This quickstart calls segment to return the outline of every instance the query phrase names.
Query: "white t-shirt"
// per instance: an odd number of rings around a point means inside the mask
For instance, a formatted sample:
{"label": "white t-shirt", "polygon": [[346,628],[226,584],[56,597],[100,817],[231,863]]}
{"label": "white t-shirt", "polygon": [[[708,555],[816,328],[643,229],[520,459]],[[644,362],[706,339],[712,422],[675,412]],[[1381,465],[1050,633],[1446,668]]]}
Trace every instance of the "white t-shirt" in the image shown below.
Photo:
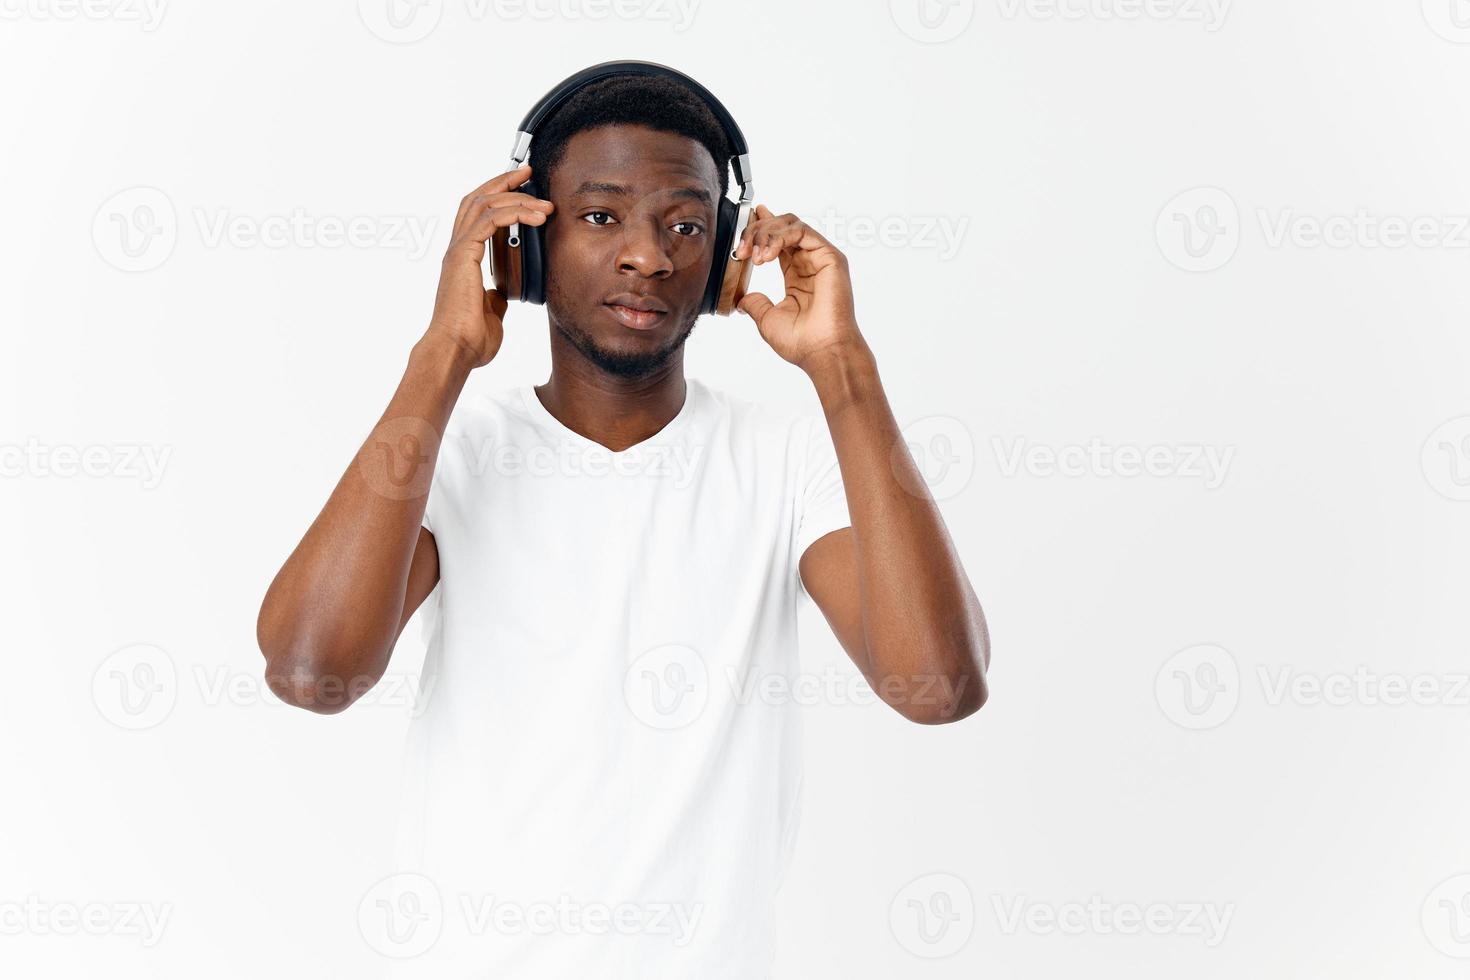
{"label": "white t-shirt", "polygon": [[396,950],[404,976],[749,980],[769,976],[775,939],[774,897],[795,836],[800,785],[799,708],[790,694],[797,672],[798,561],[808,544],[850,523],[840,472],[823,416],[779,414],[690,379],[683,408],[657,435],[616,454],[559,423],[528,384],[464,401],[452,414],[423,521],[436,538],[441,582],[426,604],[429,644],[421,687],[427,698],[411,725],[400,849],[396,905],[438,930]]}

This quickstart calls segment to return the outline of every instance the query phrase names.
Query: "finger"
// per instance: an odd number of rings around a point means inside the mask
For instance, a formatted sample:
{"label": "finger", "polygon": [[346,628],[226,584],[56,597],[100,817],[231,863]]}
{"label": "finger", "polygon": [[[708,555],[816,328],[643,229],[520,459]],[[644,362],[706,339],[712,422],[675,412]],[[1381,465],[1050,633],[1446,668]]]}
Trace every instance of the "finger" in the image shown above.
{"label": "finger", "polygon": [[489,179],[465,195],[461,202],[459,213],[463,213],[473,199],[484,194],[507,191],[520,186],[529,179],[531,168],[528,164],[523,164],[515,169],[498,175]]}
{"label": "finger", "polygon": [[735,258],[742,260],[750,258],[756,222],[750,219],[742,233],[736,247]]}
{"label": "finger", "polygon": [[803,239],[802,229],[807,227],[801,219],[792,213],[778,217],[773,216],[762,221],[753,237],[752,256],[756,264],[767,262],[777,257],[785,248],[796,247]]}
{"label": "finger", "polygon": [[737,259],[751,258],[754,254],[756,242],[756,236],[760,234],[773,216],[769,209],[761,205],[757,205],[737,245],[736,254]]}
{"label": "finger", "polygon": [[456,236],[452,248],[473,242],[481,246],[493,235],[496,229],[507,227],[516,223],[539,226],[545,223],[548,217],[547,212],[520,205],[511,205],[502,207],[487,207],[477,215],[473,215]]}
{"label": "finger", "polygon": [[484,242],[499,228],[505,228],[517,223],[539,226],[544,224],[549,216],[545,211],[517,204],[503,206],[487,207],[477,216],[467,223],[462,237],[472,238]]}
{"label": "finger", "polygon": [[780,256],[784,259],[796,251],[816,252],[825,249],[835,249],[828,240],[808,224],[794,215],[789,215],[790,221],[773,228],[762,252],[763,261]]}
{"label": "finger", "polygon": [[774,230],[784,222],[785,218],[776,216],[764,203],[756,206],[754,213],[756,219],[755,223],[758,227],[758,235],[753,237],[753,255],[757,262],[766,261],[765,246]]}
{"label": "finger", "polygon": [[747,227],[743,241],[746,255],[755,260],[759,260],[760,242],[767,231],[773,216],[769,209],[762,205],[757,205],[752,214],[752,218]]}
{"label": "finger", "polygon": [[529,179],[531,170],[530,164],[524,164],[519,167],[491,178],[467,194],[462,200],[456,214],[455,225],[460,223],[473,200],[483,194],[507,191],[520,186]]}
{"label": "finger", "polygon": [[518,192],[501,192],[481,195],[472,200],[462,216],[454,231],[455,236],[462,234],[478,220],[487,210],[499,208],[518,207],[536,211],[548,215],[554,211],[554,205],[549,201]]}
{"label": "finger", "polygon": [[548,215],[555,209],[552,202],[519,192],[510,191],[478,195],[469,204],[461,218],[456,230],[458,232],[469,226],[488,208],[499,208],[517,206],[539,211]]}
{"label": "finger", "polygon": [[736,307],[741,311],[745,313],[753,319],[758,325],[763,318],[775,305],[765,294],[756,292],[746,294]]}
{"label": "finger", "polygon": [[484,301],[486,310],[497,319],[503,319],[508,307],[508,302],[504,295],[494,288],[485,291]]}

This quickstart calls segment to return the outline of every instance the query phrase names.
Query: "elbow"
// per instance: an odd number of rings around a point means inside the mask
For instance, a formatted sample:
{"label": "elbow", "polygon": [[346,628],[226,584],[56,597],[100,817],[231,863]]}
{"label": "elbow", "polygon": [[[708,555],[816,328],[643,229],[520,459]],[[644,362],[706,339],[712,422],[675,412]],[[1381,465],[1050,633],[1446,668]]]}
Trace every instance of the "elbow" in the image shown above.
{"label": "elbow", "polygon": [[931,726],[947,725],[963,720],[978,712],[988,700],[988,688],[983,674],[963,674],[957,677],[942,676],[936,685],[937,692],[934,696],[919,698],[894,706],[905,719],[916,724]]}
{"label": "elbow", "polygon": [[[271,616],[268,602],[262,608],[257,624],[257,643],[265,660],[264,679],[271,692],[285,704],[324,715],[343,712],[375,685],[382,676],[387,658],[384,654],[365,651],[346,638],[336,643],[294,627],[284,627]],[[362,665],[380,665],[375,668]]]}
{"label": "elbow", "polygon": [[318,714],[331,715],[344,711],[375,685],[381,676],[381,671],[367,671],[343,666],[362,662],[361,658],[351,655],[346,651],[337,651],[309,646],[274,646],[262,640],[260,647],[266,661],[264,676],[267,687],[282,703]]}
{"label": "elbow", "polygon": [[[988,701],[987,669],[989,662],[988,641],[982,640],[978,649],[967,648],[926,659],[931,663],[947,665],[896,683],[897,678],[888,677],[880,685],[879,696],[906,719],[919,725],[934,726],[952,724],[976,714]],[[881,689],[888,682],[895,682],[888,690]]]}
{"label": "elbow", "polygon": [[329,667],[326,661],[309,655],[268,658],[265,673],[266,684],[274,695],[285,704],[323,715],[337,714],[347,709],[372,685],[373,679],[364,678],[356,681]]}

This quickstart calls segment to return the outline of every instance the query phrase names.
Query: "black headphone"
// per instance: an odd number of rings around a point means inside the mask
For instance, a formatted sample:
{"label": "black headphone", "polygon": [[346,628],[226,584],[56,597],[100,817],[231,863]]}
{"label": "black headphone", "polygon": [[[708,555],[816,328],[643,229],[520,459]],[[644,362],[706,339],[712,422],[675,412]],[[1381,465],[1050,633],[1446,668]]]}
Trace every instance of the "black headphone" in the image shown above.
{"label": "black headphone", "polygon": [[[705,102],[724,130],[731,147],[732,159],[715,163],[731,166],[740,189],[739,201],[720,197],[714,241],[715,252],[699,313],[731,314],[747,289],[753,263],[735,258],[735,250],[752,214],[754,189],[749,154],[743,135],[730,113],[705,87],[679,71],[657,63],[637,61],[612,61],[588,67],[559,83],[531,109],[518,128],[511,158],[511,171],[523,165],[529,157],[531,144],[538,127],[571,96],[587,84],[614,75],[666,76],[684,84]],[[546,253],[541,226],[517,224],[494,231],[486,254],[495,287],[506,299],[545,304]],[[534,175],[517,190],[539,198],[545,196]]]}

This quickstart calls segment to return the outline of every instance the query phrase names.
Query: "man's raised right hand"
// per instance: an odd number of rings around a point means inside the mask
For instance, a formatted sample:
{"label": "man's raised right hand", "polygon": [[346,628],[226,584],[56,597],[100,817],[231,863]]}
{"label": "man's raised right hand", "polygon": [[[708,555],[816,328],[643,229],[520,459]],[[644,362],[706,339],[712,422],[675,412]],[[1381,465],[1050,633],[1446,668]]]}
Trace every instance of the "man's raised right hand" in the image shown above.
{"label": "man's raised right hand", "polygon": [[451,340],[465,351],[476,368],[491,362],[503,342],[503,318],[508,302],[496,289],[485,289],[481,267],[487,242],[496,230],[516,223],[543,226],[554,208],[551,202],[512,190],[529,180],[531,169],[527,164],[491,179],[467,195],[460,204],[449,245],[444,258],[432,320],[426,336],[441,336]]}

